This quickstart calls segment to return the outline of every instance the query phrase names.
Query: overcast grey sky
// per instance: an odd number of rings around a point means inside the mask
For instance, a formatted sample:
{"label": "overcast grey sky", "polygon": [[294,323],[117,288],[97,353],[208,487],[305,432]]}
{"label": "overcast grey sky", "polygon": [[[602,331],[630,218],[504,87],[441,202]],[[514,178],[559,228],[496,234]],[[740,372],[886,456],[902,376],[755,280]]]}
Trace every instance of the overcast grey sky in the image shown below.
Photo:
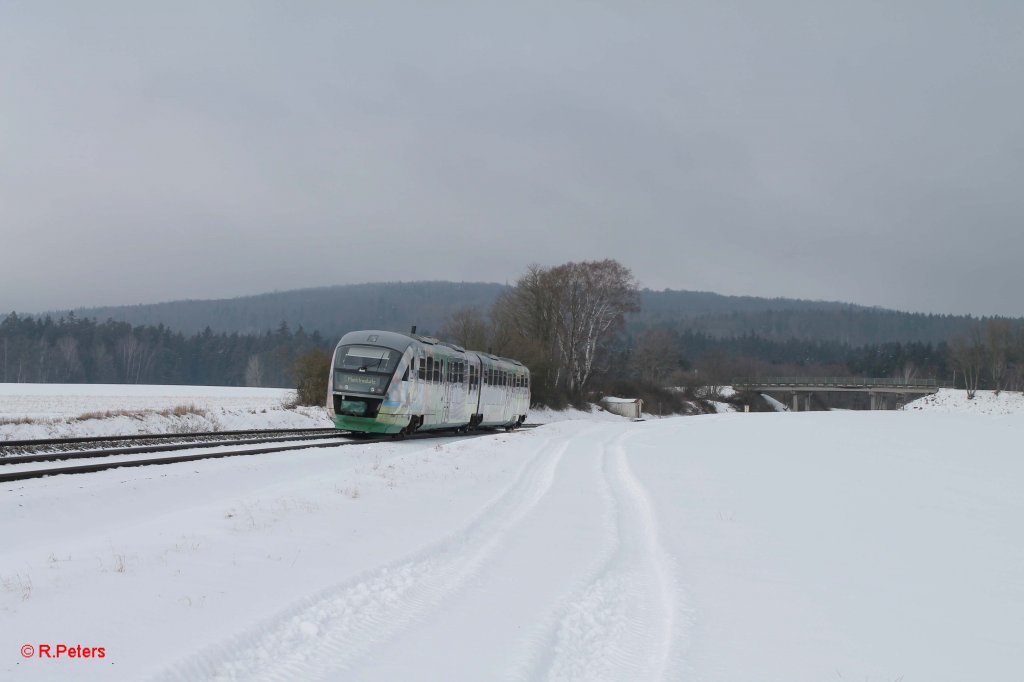
{"label": "overcast grey sky", "polygon": [[644,286],[847,301],[921,311],[1024,315],[1024,1],[992,1],[580,2],[565,0],[498,2],[0,2],[0,311],[218,297],[350,282],[435,279],[513,282],[529,264],[612,257],[629,266]]}

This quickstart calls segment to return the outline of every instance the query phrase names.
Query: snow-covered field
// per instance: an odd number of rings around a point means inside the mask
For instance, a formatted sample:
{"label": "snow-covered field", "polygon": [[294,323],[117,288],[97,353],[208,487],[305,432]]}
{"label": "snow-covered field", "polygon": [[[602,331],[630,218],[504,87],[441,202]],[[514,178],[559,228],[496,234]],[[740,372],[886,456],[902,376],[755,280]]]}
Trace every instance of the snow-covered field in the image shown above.
{"label": "snow-covered field", "polygon": [[[632,422],[605,414],[555,422],[533,430],[476,437],[359,445],[32,480],[0,485],[0,678],[14,680],[770,680],[1020,681],[1024,667],[1024,462],[1019,449],[1024,417],[908,410],[901,412],[740,413]],[[25,645],[104,647],[104,658],[22,658]]]}
{"label": "snow-covered field", "polygon": [[285,406],[294,399],[295,390],[280,389],[192,386],[104,385],[62,384],[22,384],[0,383],[0,440],[149,433],[225,430],[252,428],[295,428],[332,426],[324,410],[317,408],[291,408]]}

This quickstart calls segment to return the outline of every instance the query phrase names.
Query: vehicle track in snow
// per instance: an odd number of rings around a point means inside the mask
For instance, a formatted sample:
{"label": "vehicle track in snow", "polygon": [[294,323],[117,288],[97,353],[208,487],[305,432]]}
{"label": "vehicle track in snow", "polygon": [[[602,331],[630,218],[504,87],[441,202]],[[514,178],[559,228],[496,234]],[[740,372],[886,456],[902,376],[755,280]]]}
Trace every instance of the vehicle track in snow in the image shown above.
{"label": "vehicle track in snow", "polygon": [[410,625],[426,617],[452,593],[462,588],[500,548],[506,535],[526,517],[551,488],[557,468],[570,443],[567,439],[548,439],[540,444],[539,452],[522,467],[514,482],[459,530],[407,558],[382,565],[307,600],[249,632],[223,644],[201,652],[163,672],[157,680],[213,679],[222,682],[233,680],[304,680],[333,679]]}
{"label": "vehicle track in snow", "polygon": [[671,560],[660,542],[655,511],[647,492],[629,467],[622,436],[603,448],[603,477],[612,502],[610,551],[582,589],[571,595],[554,611],[546,642],[535,645],[535,661],[526,675],[527,679],[552,681],[663,680],[669,672],[676,636],[676,616],[679,598]]}

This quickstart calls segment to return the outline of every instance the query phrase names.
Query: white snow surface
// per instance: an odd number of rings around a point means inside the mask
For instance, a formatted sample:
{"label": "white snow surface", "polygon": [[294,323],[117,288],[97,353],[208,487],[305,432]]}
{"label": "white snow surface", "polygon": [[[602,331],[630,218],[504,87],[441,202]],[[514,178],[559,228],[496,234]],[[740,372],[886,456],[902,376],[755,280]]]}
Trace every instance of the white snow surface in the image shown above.
{"label": "white snow surface", "polygon": [[[70,384],[22,384],[0,383],[0,440],[174,432],[231,430],[251,428],[307,428],[332,426],[324,408],[306,407],[290,408],[285,406],[295,398],[295,390],[233,387]],[[125,413],[114,417],[81,419],[84,414]],[[182,415],[166,414],[176,408],[187,408],[194,411]]]}
{"label": "white snow surface", "polygon": [[[1024,416],[912,411],[897,412],[739,413],[633,422],[607,413],[529,416],[546,427],[506,434],[367,444],[0,483],[0,678],[7,680],[787,680],[1019,681],[1024,662],[1024,498],[1018,493],[1024,465],[1018,449]],[[21,647],[45,643],[105,647],[103,659],[23,659]]]}
{"label": "white snow surface", "polygon": [[777,412],[785,412],[789,410],[787,406],[781,402],[767,394],[761,394],[761,397]]}
{"label": "white snow surface", "polygon": [[907,404],[903,409],[906,410],[961,413],[968,412],[997,415],[1018,414],[1024,413],[1024,394],[1018,392],[1002,391],[998,393],[988,390],[979,390],[973,399],[968,399],[966,390],[940,389],[938,393],[922,397]]}

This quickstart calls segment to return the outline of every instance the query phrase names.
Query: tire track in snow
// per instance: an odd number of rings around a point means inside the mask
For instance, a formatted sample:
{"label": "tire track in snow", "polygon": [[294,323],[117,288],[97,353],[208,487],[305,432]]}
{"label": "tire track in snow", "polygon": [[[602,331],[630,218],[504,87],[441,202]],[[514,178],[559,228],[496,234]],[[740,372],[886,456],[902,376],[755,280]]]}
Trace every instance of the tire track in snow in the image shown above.
{"label": "tire track in snow", "polygon": [[541,645],[528,679],[555,681],[660,680],[665,678],[672,656],[679,596],[671,560],[660,542],[655,512],[647,492],[629,467],[622,436],[603,450],[603,474],[611,500],[611,548],[606,558],[585,586],[568,599],[557,609],[545,643]]}
{"label": "tire track in snow", "polygon": [[222,682],[234,680],[317,680],[349,668],[372,649],[420,619],[473,576],[501,544],[506,534],[528,515],[550,489],[559,463],[569,444],[567,440],[543,442],[539,453],[523,466],[514,482],[462,529],[407,558],[372,569],[350,581],[313,597],[252,631],[219,646],[213,647],[165,671],[157,680],[215,680]]}

